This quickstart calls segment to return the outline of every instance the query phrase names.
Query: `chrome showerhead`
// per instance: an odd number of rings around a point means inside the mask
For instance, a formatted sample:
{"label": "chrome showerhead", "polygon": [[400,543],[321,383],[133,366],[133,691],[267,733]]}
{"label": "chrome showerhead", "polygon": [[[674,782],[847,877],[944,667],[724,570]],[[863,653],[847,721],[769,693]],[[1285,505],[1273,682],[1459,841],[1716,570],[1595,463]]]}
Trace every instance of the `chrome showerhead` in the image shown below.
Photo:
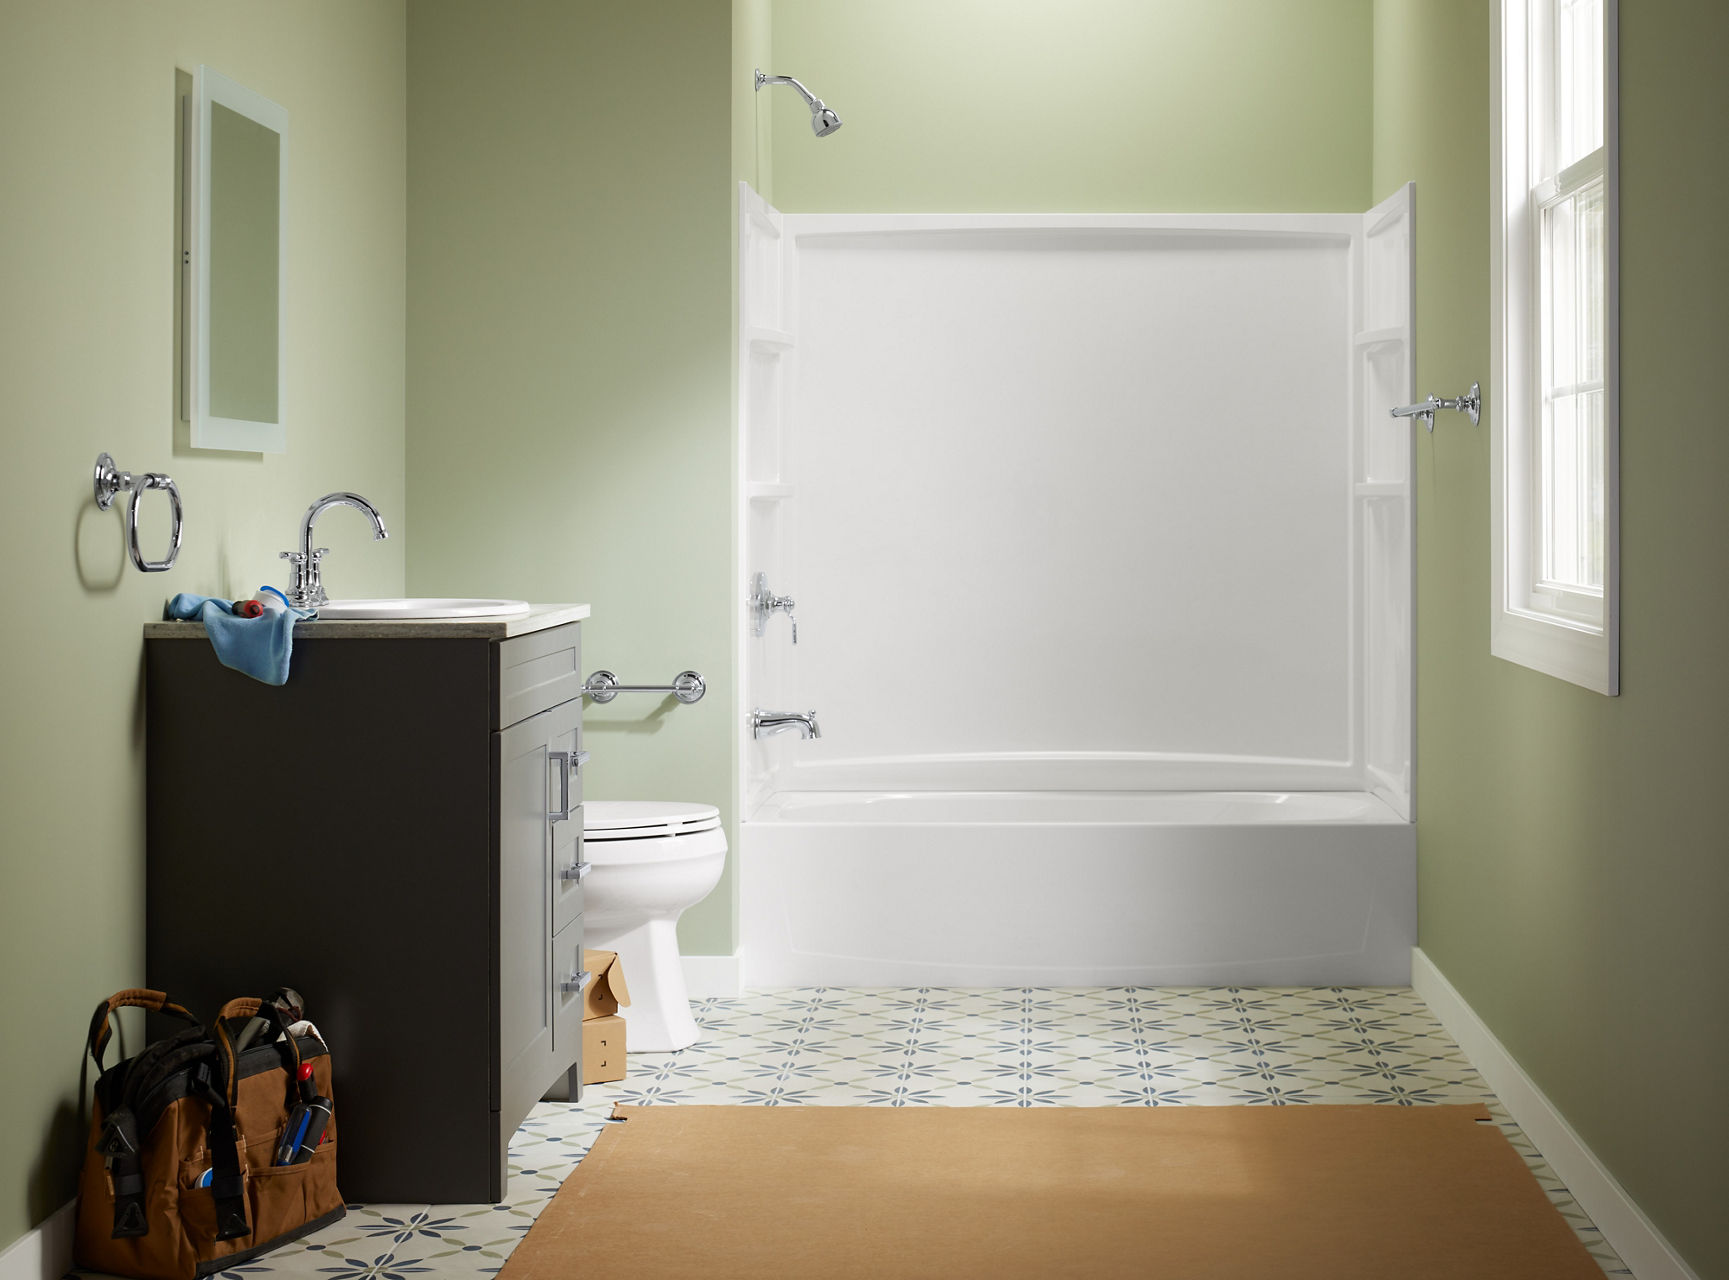
{"label": "chrome showerhead", "polygon": [[825,137],[837,131],[842,125],[840,118],[795,78],[788,76],[770,76],[757,69],[755,73],[755,87],[758,92],[766,85],[785,84],[794,88],[801,96],[810,110],[812,130],[816,137]]}
{"label": "chrome showerhead", "polygon": [[842,122],[837,115],[818,100],[812,110],[812,128],[816,137],[825,137],[842,127]]}

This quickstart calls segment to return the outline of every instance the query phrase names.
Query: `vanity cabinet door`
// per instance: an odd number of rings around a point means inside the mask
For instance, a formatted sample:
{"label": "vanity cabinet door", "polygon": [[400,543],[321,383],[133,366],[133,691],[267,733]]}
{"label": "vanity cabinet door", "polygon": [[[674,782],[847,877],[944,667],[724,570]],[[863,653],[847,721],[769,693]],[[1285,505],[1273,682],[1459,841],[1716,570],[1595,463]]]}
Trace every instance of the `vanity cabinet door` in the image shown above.
{"label": "vanity cabinet door", "polygon": [[567,947],[574,940],[580,968],[581,882],[564,878],[563,870],[581,859],[580,769],[573,769],[580,741],[582,700],[574,699],[530,717],[496,734],[499,806],[499,832],[497,936],[501,1119],[511,1131],[568,1064],[569,1046],[557,1042],[555,1026],[562,1003],[559,983],[571,973],[554,949],[555,933]]}
{"label": "vanity cabinet door", "polygon": [[520,1121],[533,1081],[548,1073],[552,1059],[551,931],[552,889],[552,856],[549,805],[556,800],[547,716],[544,712],[495,735],[498,795],[497,956],[497,1023],[499,1042],[499,1102],[507,1131]]}

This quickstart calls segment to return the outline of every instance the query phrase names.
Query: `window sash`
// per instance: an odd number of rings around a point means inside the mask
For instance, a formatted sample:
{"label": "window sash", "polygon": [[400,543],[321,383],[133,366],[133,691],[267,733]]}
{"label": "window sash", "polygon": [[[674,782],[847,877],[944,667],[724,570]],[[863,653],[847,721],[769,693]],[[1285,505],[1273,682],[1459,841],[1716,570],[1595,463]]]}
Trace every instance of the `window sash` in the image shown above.
{"label": "window sash", "polygon": [[[1492,437],[1492,601],[1490,645],[1493,654],[1609,695],[1618,692],[1618,371],[1616,219],[1616,0],[1584,0],[1584,9],[1566,0],[1492,0],[1495,16],[1492,32],[1493,233],[1491,251],[1492,394],[1485,417]],[[1541,327],[1544,212],[1588,189],[1594,181],[1603,184],[1601,367],[1544,366]],[[1542,437],[1545,405],[1568,406],[1567,395],[1601,403],[1601,446],[1585,457],[1601,465],[1601,586],[1564,581],[1570,576],[1595,580],[1596,563],[1544,556]],[[1587,17],[1591,5],[1601,6],[1601,131],[1583,140],[1597,145],[1562,167],[1555,161],[1568,150],[1558,133],[1559,103],[1567,78],[1552,37],[1569,13]],[[1581,502],[1572,507],[1575,517],[1596,519],[1596,507]],[[1596,477],[1582,491],[1594,493]]]}
{"label": "window sash", "polygon": [[[1584,301],[1573,290],[1587,284],[1583,271],[1564,272],[1550,239],[1550,215],[1605,185],[1606,153],[1600,148],[1532,190],[1528,232],[1536,275],[1528,357],[1533,374],[1528,439],[1531,483],[1525,500],[1529,525],[1524,607],[1537,614],[1552,613],[1592,626],[1602,626],[1606,531],[1602,508],[1604,478],[1603,438],[1606,391],[1602,362],[1605,317],[1583,315]],[[1570,338],[1575,346],[1565,382],[1556,380],[1557,349]],[[1580,337],[1595,350],[1596,368],[1579,368],[1577,362],[1588,354],[1578,349]],[[1605,259],[1596,265],[1600,292],[1608,267]],[[1569,238],[1587,234],[1581,218]],[[1558,572],[1564,561],[1573,564],[1572,574]],[[1597,253],[1606,252],[1606,240],[1598,235]],[[1579,246],[1573,240],[1574,264],[1577,269]]]}

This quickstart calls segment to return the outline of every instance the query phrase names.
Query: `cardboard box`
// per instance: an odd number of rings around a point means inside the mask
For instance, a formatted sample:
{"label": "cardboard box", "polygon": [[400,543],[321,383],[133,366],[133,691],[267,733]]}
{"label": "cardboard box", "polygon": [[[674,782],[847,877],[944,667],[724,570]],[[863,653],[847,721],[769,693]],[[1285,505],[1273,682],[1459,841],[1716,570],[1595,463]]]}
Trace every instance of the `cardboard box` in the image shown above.
{"label": "cardboard box", "polygon": [[621,1080],[626,1073],[625,1020],[617,1014],[620,1006],[629,1006],[630,999],[618,957],[614,952],[584,950],[584,967],[593,974],[584,995],[582,1063],[584,1085]]}
{"label": "cardboard box", "polygon": [[629,1006],[630,1000],[617,954],[610,951],[585,950],[583,967],[592,973],[593,977],[584,993],[583,1021],[616,1015],[620,1006]]}
{"label": "cardboard box", "polygon": [[584,1019],[582,1030],[583,1037],[582,1054],[583,1083],[586,1085],[620,1080],[626,1075],[625,1054],[625,1021],[616,1015]]}

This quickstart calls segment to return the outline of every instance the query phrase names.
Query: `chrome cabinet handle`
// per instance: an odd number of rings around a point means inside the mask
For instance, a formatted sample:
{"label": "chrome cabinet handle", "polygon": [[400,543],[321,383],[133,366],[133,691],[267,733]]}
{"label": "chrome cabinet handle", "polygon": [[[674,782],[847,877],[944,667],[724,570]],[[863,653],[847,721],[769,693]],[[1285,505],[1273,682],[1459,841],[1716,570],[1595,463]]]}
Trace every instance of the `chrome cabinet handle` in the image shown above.
{"label": "chrome cabinet handle", "polygon": [[570,816],[570,786],[572,753],[561,751],[549,751],[548,760],[559,763],[560,791],[560,802],[557,810],[549,810],[548,817],[551,822],[567,821]]}
{"label": "chrome cabinet handle", "polygon": [[560,991],[566,994],[571,994],[581,992],[593,976],[591,971],[580,971],[573,974],[567,979],[562,980],[560,984]]}
{"label": "chrome cabinet handle", "polygon": [[580,882],[592,871],[593,864],[579,859],[571,865],[561,868],[560,877],[563,881]]}

